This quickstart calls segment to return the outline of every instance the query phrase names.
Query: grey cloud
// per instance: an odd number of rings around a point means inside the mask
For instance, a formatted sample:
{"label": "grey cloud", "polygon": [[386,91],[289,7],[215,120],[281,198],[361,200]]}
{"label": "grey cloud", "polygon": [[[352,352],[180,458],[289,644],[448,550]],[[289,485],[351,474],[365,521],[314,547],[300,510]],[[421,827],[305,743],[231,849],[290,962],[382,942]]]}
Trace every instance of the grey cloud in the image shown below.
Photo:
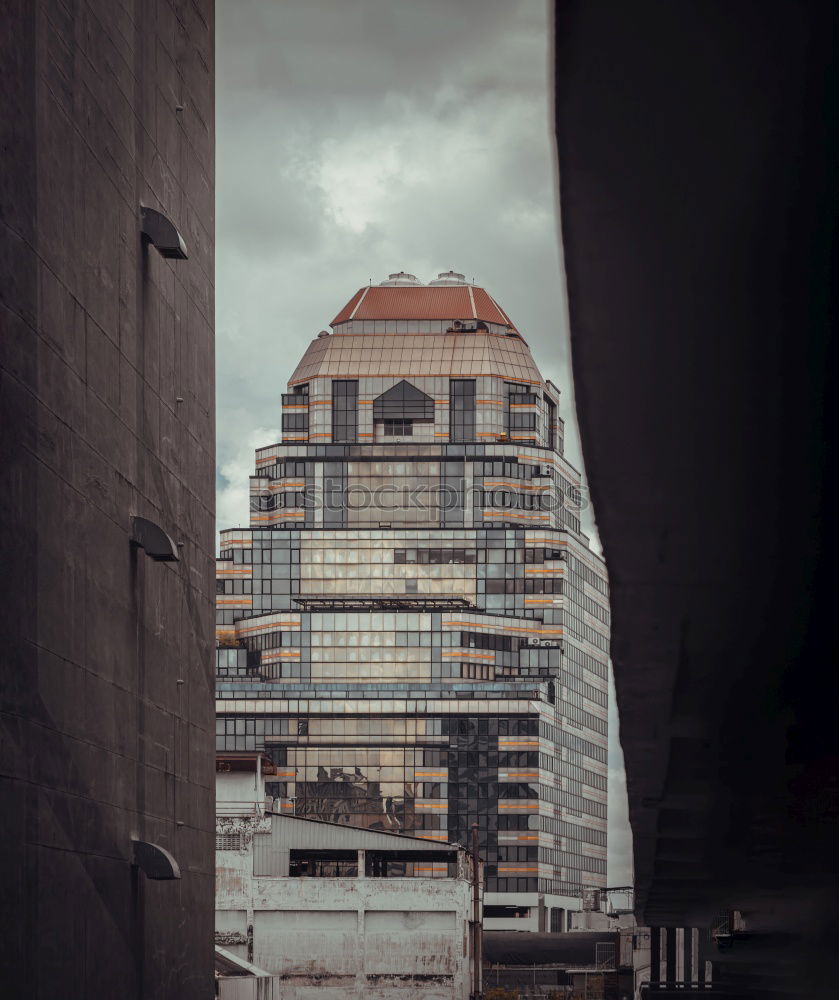
{"label": "grey cloud", "polygon": [[218,64],[235,90],[271,96],[277,103],[317,104],[319,116],[338,106],[396,91],[417,96],[428,93],[447,81],[471,76],[504,87],[507,81],[533,73],[529,61],[516,58],[521,49],[528,50],[532,35],[543,30],[546,7],[538,0],[457,0],[416,0],[402,3],[383,0],[226,0],[218,9]]}
{"label": "grey cloud", "polygon": [[[453,266],[490,287],[527,336],[539,361],[562,387],[567,363],[561,325],[547,87],[547,12],[540,0],[457,3],[441,0],[404,4],[381,0],[220,0],[217,27],[218,172],[217,287],[219,466],[240,452],[253,427],[278,422],[278,397],[299,353],[359,286],[402,267],[426,278]],[[335,203],[336,193],[368,178],[370,190]],[[233,512],[220,503],[220,520]],[[341,184],[342,168],[353,174]],[[244,390],[248,408],[238,406]]]}

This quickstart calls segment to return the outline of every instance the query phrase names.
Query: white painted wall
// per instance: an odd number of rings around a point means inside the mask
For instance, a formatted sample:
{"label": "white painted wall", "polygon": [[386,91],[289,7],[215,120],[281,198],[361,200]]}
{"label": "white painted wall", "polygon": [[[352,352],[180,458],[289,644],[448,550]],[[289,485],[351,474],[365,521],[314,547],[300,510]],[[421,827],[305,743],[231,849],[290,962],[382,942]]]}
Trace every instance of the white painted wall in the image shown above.
{"label": "white painted wall", "polygon": [[263,802],[265,794],[264,789],[264,779],[257,778],[255,767],[253,771],[216,772],[216,798],[219,803],[228,803],[239,802],[244,803]]}
{"label": "white painted wall", "polygon": [[252,847],[238,851],[217,851],[216,909],[217,931],[239,928],[242,913],[253,928],[253,963],[281,977],[283,1000],[363,1000],[467,1000],[470,992],[470,947],[468,925],[471,914],[471,885],[467,879],[252,877]]}
{"label": "white painted wall", "polygon": [[[550,909],[561,908],[567,914],[580,908],[581,903],[578,898],[546,894],[542,895],[535,893],[492,893],[488,892],[484,894],[484,906],[498,905],[511,906],[526,906],[530,908],[530,916],[514,918],[484,917],[483,925],[485,931],[506,931],[529,932],[550,931]],[[540,898],[544,906],[544,928],[539,927]]]}

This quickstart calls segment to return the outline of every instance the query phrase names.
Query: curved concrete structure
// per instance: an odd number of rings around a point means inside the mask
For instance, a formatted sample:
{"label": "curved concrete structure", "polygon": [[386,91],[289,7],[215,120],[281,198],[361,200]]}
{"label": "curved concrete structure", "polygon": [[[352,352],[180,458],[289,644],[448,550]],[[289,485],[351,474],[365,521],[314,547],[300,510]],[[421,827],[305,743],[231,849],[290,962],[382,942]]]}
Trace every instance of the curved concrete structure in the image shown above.
{"label": "curved concrete structure", "polygon": [[835,427],[835,347],[830,343],[831,249],[836,221],[837,140],[831,122],[837,89],[835,6],[821,3],[660,3],[573,3],[557,5],[556,102],[562,210],[576,391],[585,459],[612,585],[613,657],[628,784],[639,917],[650,925],[711,924],[721,909],[739,909],[753,938],[735,944],[724,960],[731,982],[742,960],[751,995],[834,996],[830,936],[837,920],[837,679],[834,658],[835,453],[823,442],[827,427]]}

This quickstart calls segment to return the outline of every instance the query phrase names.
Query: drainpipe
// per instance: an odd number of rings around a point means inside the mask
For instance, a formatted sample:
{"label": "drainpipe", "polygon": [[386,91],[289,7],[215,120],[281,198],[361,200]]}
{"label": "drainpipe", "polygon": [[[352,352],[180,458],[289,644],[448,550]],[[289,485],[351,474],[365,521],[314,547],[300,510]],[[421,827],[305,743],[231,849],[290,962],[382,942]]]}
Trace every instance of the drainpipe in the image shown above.
{"label": "drainpipe", "polygon": [[472,865],[473,887],[473,988],[472,996],[474,1000],[481,1000],[482,994],[482,920],[480,898],[480,869],[478,824],[472,824],[471,828],[472,836]]}

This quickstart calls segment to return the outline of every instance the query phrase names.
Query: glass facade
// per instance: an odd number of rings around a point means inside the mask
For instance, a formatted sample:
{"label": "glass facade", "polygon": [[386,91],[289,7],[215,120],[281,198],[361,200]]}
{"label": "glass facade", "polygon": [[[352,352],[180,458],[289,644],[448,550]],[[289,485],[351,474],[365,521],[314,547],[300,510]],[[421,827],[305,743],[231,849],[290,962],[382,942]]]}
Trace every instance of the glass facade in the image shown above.
{"label": "glass facade", "polygon": [[465,842],[476,823],[486,864],[488,904],[532,907],[542,894],[547,906],[574,908],[582,886],[605,886],[606,854],[608,587],[604,565],[580,530],[580,476],[563,456],[557,391],[542,380],[521,337],[511,328],[435,318],[451,289],[421,287],[405,306],[404,288],[379,288],[382,317],[366,313],[369,332],[346,329],[359,321],[340,322],[308,348],[283,397],[283,442],[257,450],[249,529],[222,530],[218,575],[218,750],[265,750],[279,770],[269,789],[278,810],[449,842]]}
{"label": "glass facade", "polygon": [[475,437],[475,380],[451,379],[450,384],[450,400],[449,404],[450,424],[450,440],[457,442],[473,441]]}
{"label": "glass facade", "polygon": [[332,384],[332,440],[346,442],[353,442],[357,440],[357,410],[358,382],[349,380],[335,380]]}

